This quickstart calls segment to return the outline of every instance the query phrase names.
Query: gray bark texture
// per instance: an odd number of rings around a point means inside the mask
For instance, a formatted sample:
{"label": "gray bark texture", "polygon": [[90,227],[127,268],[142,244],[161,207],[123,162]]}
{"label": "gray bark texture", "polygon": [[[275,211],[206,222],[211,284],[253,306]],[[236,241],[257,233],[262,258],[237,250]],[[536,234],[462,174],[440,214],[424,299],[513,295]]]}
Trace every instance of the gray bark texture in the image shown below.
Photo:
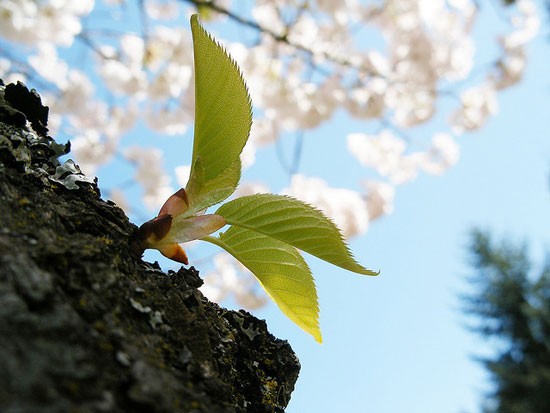
{"label": "gray bark texture", "polygon": [[157,265],[142,262],[140,249],[133,238],[137,228],[115,204],[101,199],[97,183],[82,174],[72,161],[59,162],[59,157],[69,151],[69,145],[60,145],[47,135],[48,108],[43,106],[37,93],[19,83],[5,86],[0,83],[0,413],[49,412],[182,412],[212,413],[249,412],[284,412],[300,370],[299,362],[288,343],[277,339],[268,332],[265,323],[244,311],[229,311],[207,300],[197,288],[203,283],[194,267],[164,274]]}

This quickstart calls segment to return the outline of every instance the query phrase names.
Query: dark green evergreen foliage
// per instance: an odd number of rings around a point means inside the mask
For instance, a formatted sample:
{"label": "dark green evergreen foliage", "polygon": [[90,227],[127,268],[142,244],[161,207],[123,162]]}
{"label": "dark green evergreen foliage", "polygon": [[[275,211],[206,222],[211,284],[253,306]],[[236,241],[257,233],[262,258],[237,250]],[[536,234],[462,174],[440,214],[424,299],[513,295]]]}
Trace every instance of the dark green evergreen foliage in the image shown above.
{"label": "dark green evergreen foliage", "polygon": [[507,243],[496,244],[487,234],[480,231],[473,231],[470,249],[476,274],[471,281],[475,289],[474,293],[465,298],[466,311],[477,318],[478,322],[473,329],[484,337],[496,339],[499,350],[494,357],[480,359],[490,373],[494,384],[494,390],[482,411],[488,413],[550,413],[550,254],[547,254],[546,263],[539,269],[534,270],[525,246],[518,246]]}

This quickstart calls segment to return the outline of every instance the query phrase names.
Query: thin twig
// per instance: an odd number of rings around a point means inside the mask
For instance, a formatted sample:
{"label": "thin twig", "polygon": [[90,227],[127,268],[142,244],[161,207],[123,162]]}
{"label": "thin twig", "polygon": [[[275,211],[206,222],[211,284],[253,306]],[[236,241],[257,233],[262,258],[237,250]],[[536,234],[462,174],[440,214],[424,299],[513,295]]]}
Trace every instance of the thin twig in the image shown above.
{"label": "thin twig", "polygon": [[146,44],[149,37],[149,22],[147,14],[145,10],[144,0],[138,0],[138,6],[140,18],[141,28],[142,38],[144,41]]}
{"label": "thin twig", "polygon": [[85,45],[89,47],[92,51],[105,60],[109,60],[113,59],[113,57],[107,56],[90,38],[86,32],[81,32],[75,37],[79,40]]}
{"label": "thin twig", "polygon": [[371,72],[368,68],[359,66],[344,58],[337,57],[325,51],[317,52],[303,45],[291,41],[288,37],[288,30],[283,34],[279,34],[268,28],[263,26],[252,20],[247,19],[232,12],[232,11],[220,6],[213,1],[203,0],[179,0],[195,5],[197,8],[202,7],[206,7],[226,16],[230,19],[244,26],[249,27],[261,33],[268,35],[276,41],[287,45],[312,57],[320,55],[327,60],[338,65],[349,68],[357,69],[362,71],[369,75],[380,75]]}

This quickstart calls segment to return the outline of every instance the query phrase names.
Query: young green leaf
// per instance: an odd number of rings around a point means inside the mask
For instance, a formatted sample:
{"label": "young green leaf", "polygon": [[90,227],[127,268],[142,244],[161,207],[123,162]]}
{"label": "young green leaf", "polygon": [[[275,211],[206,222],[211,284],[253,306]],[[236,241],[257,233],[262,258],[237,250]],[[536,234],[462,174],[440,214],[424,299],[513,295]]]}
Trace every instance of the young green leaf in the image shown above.
{"label": "young green leaf", "polygon": [[302,329],[310,334],[321,344],[322,338],[318,318],[319,309],[316,290],[311,272],[304,259],[296,249],[286,243],[254,231],[237,227],[232,227],[217,237],[208,236],[202,239],[221,247],[231,254],[254,274],[266,291],[283,312]]}
{"label": "young green leaf", "polygon": [[333,222],[317,209],[301,201],[287,196],[271,194],[256,194],[235,199],[224,204],[215,213],[222,216],[228,224],[249,229],[277,239],[324,260],[347,270],[366,275],[377,275],[378,273],[367,269],[362,266],[354,259],[345,243],[339,230]]}
{"label": "young green leaf", "polygon": [[186,188],[186,191],[190,206],[185,212],[185,216],[192,216],[207,208],[220,202],[232,194],[237,186],[240,179],[241,167],[240,159],[238,159],[232,164],[222,173],[215,178],[205,182],[205,173],[201,157],[198,157],[194,162],[189,181]]}
{"label": "young green leaf", "polygon": [[[199,210],[223,201],[235,190],[240,179],[240,155],[249,135],[252,119],[252,108],[250,98],[245,84],[238,67],[225,51],[206,31],[199,23],[197,14],[190,17],[194,48],[195,84],[195,126],[191,176],[187,188],[192,210]],[[201,205],[195,207],[193,203]]]}
{"label": "young green leaf", "polygon": [[[335,224],[316,208],[290,197],[270,194],[253,195],[236,199],[223,205],[213,214],[203,214],[207,208],[223,201],[236,190],[241,174],[240,155],[250,132],[252,112],[249,95],[238,68],[224,50],[199,24],[195,14],[191,19],[195,61],[195,132],[190,179],[185,189],[181,189],[168,198],[156,217],[140,226],[136,234],[142,248],[156,248],[168,258],[188,264],[188,258],[180,243],[200,239],[216,244],[230,253],[253,273],[274,301],[289,318],[318,341],[322,341],[319,325],[317,294],[311,272],[298,250],[302,250],[340,267],[360,274],[378,275],[359,264],[351,254]],[[232,226],[225,232],[216,237],[211,235],[227,224]]]}

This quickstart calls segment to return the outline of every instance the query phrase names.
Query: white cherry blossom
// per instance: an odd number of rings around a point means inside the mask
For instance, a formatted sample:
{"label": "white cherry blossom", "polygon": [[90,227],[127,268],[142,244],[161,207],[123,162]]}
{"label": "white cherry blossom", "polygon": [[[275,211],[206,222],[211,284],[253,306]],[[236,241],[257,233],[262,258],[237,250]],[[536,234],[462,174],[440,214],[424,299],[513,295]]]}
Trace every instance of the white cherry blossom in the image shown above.
{"label": "white cherry blossom", "polygon": [[0,58],[0,78],[2,78],[5,84],[13,83],[17,83],[19,81],[26,82],[26,76],[22,73],[21,73],[16,70],[12,69],[12,64],[10,60],[4,58]]}
{"label": "white cherry blossom", "polygon": [[252,274],[228,254],[222,253],[216,255],[213,260],[215,268],[213,272],[207,274],[204,278],[205,283],[200,289],[207,298],[214,301],[219,302],[232,296],[238,305],[251,309],[259,308],[266,304],[267,298],[263,290],[259,289],[257,283],[253,278]]}
{"label": "white cherry blossom", "polygon": [[462,107],[452,115],[451,120],[455,133],[459,134],[468,131],[476,130],[483,126],[490,116],[495,114],[498,109],[498,102],[496,96],[495,84],[489,81],[484,84],[468,89],[461,94],[461,99]]}
{"label": "white cherry blossom", "polygon": [[458,162],[459,156],[459,147],[449,133],[438,133],[433,136],[431,145],[428,151],[423,154],[423,158],[419,166],[425,171],[432,174],[441,174]]}
{"label": "white cherry blossom", "polygon": [[147,13],[152,19],[159,20],[174,20],[178,18],[180,14],[180,10],[176,2],[156,1],[152,1],[150,0],[146,2],[145,1],[144,6]]}
{"label": "white cherry blossom", "polygon": [[360,133],[349,134],[347,138],[348,150],[354,156],[365,166],[374,168],[381,176],[389,177],[395,183],[404,183],[416,177],[418,166],[418,155],[405,155],[407,146],[406,142],[402,139],[396,136],[390,130],[384,130],[377,135],[368,135]]}
{"label": "white cherry blossom", "polygon": [[94,4],[93,0],[72,1],[68,0],[45,0],[38,2],[31,0],[5,0],[0,3],[0,35],[12,40],[32,44],[38,42],[51,42],[57,45],[71,46],[75,36],[79,34],[82,29],[81,18],[92,11]]}
{"label": "white cherry blossom", "polygon": [[69,69],[67,62],[59,58],[57,54],[57,50],[54,44],[46,42],[42,42],[38,44],[37,50],[37,54],[29,56],[28,61],[31,67],[44,79],[62,89],[64,88]]}
{"label": "white cherry blossom", "polygon": [[373,221],[385,215],[388,215],[392,213],[394,208],[395,187],[387,182],[371,180],[366,180],[363,184],[366,190],[366,195],[367,209],[369,216],[369,220]]}
{"label": "white cherry blossom", "polygon": [[163,154],[161,150],[154,148],[146,148],[134,146],[124,150],[124,157],[136,166],[135,180],[140,183],[144,190],[143,198],[146,206],[151,209],[158,209],[169,196],[173,194],[174,189],[170,184],[170,178],[165,171],[163,167]]}

